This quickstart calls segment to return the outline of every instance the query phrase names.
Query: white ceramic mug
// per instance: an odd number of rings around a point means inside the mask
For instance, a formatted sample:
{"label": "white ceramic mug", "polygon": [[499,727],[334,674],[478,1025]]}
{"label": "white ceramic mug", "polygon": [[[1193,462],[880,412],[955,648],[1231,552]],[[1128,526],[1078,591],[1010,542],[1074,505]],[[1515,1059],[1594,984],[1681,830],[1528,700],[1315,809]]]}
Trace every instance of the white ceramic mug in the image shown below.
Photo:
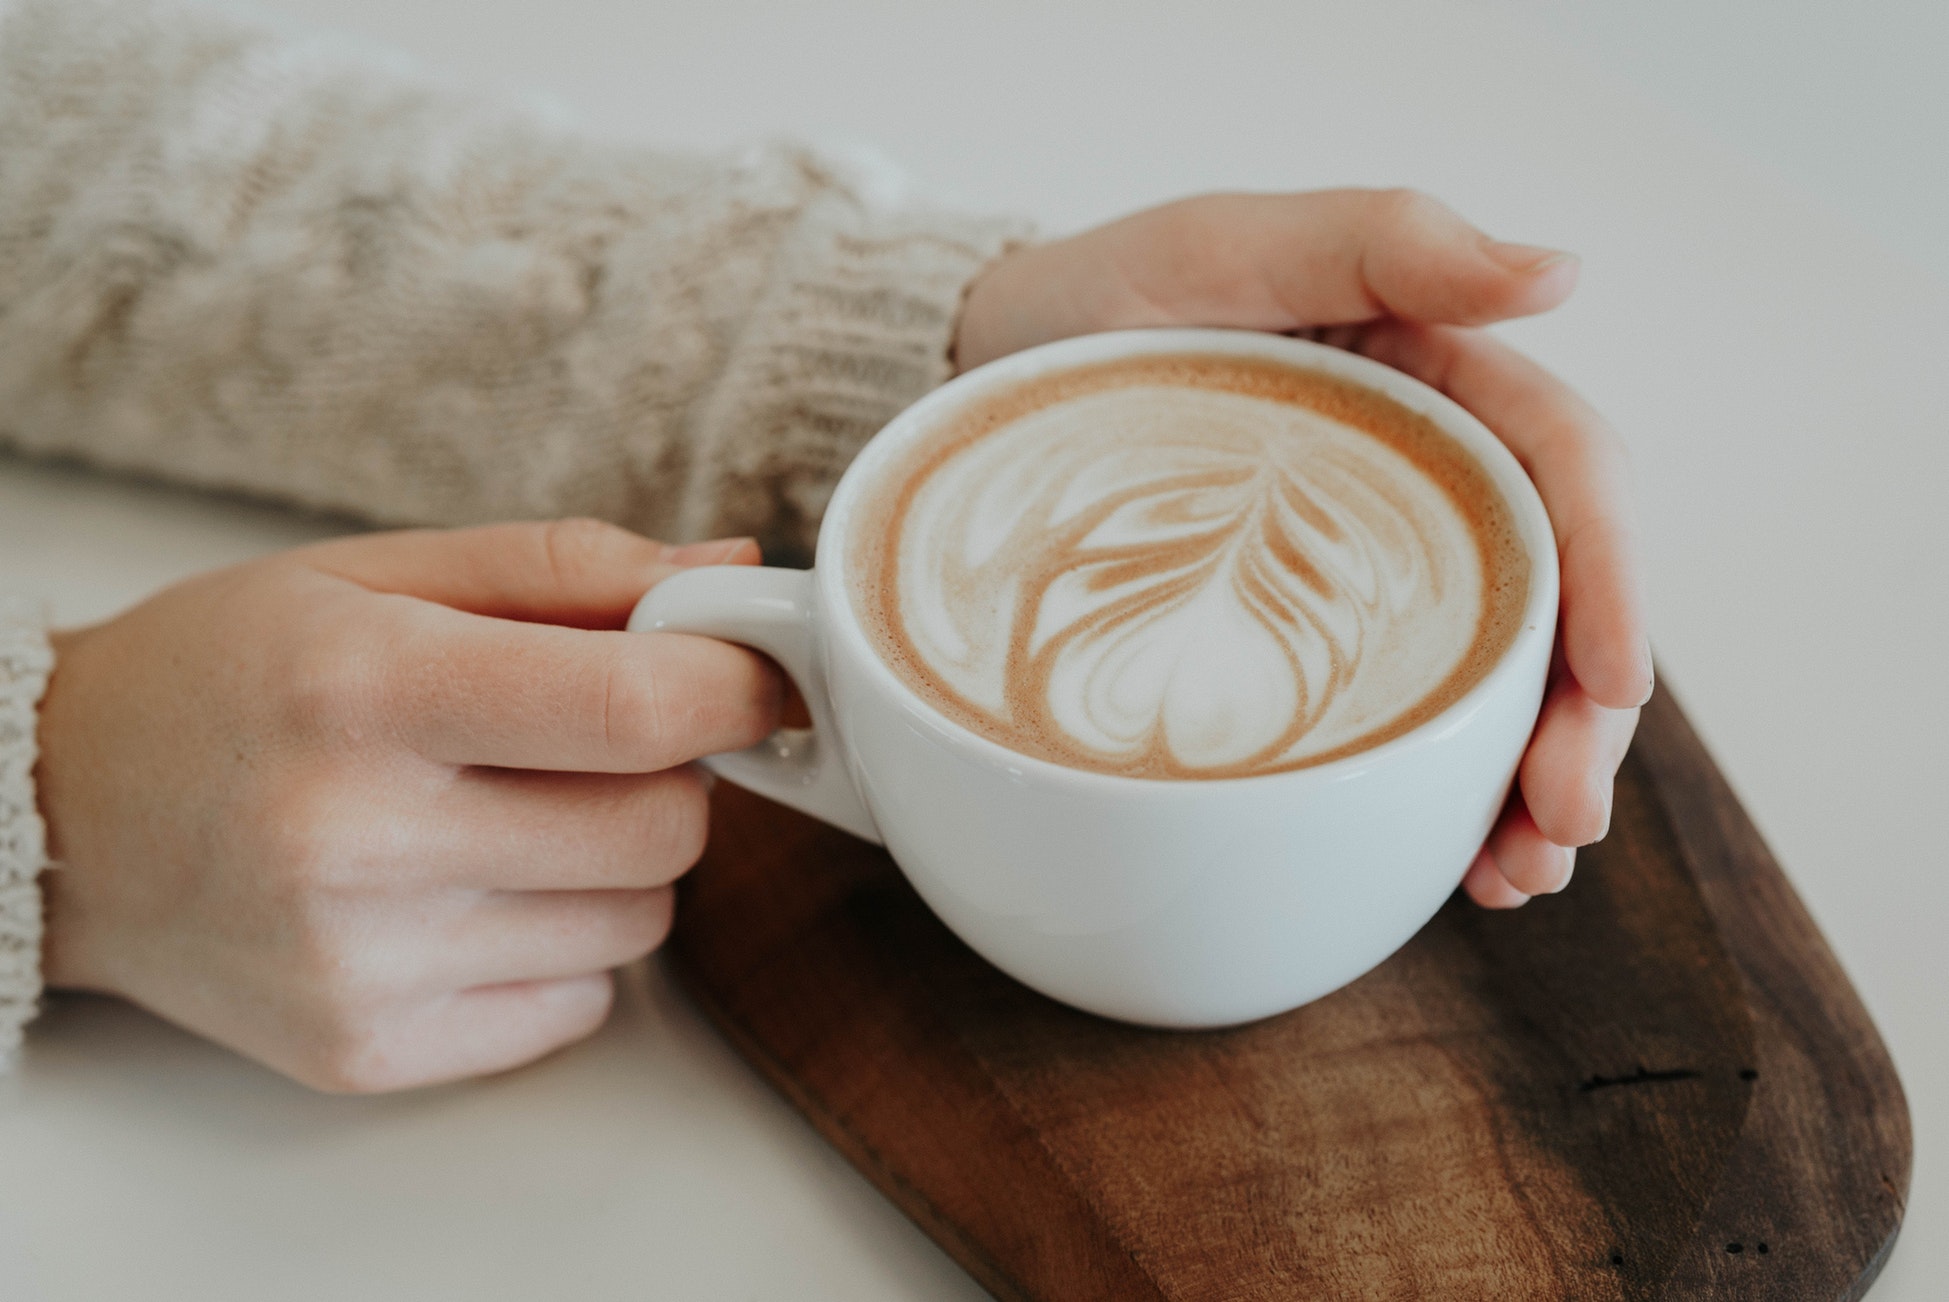
{"label": "white ceramic mug", "polygon": [[[1380,963],[1425,923],[1454,889],[1495,821],[1537,716],[1552,648],[1558,597],[1556,553],[1545,509],[1525,473],[1497,438],[1458,405],[1406,375],[1346,352],[1283,337],[1221,330],[1151,330],[1087,336],[1030,349],[956,378],[898,416],[866,446],[837,486],[822,525],[813,571],[724,566],[691,570],[662,581],[634,610],[630,629],[703,634],[760,648],[786,667],[806,699],[815,725],[705,762],[723,777],[886,847],[922,897],[964,941],[1000,968],[1046,995],[1111,1018],[1170,1027],[1224,1026],[1281,1012],[1330,992]],[[1498,665],[1449,708],[1410,732],[1359,753],[1313,767],[1236,779],[1157,781],[1068,768],[1009,750],[951,721],[914,694],[875,653],[849,600],[849,525],[864,491],[900,449],[977,395],[1053,371],[1146,353],[1224,353],[1284,361],[1351,379],[1429,417],[1472,452],[1509,502],[1531,562],[1531,589],[1520,629]]]}

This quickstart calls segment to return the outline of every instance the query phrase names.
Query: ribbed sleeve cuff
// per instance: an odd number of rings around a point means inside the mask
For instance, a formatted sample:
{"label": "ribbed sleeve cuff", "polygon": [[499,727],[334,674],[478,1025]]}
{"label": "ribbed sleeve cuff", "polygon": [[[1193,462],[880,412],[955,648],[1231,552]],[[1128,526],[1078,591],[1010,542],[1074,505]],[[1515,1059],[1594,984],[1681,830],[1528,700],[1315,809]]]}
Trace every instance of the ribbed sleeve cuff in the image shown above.
{"label": "ribbed sleeve cuff", "polygon": [[696,429],[698,466],[707,469],[691,484],[680,535],[687,539],[753,533],[773,563],[807,564],[830,491],[863,444],[902,409],[950,377],[954,332],[967,287],[988,263],[1030,234],[1024,222],[937,212],[873,210],[839,189],[810,203],[776,255],[769,278]]}
{"label": "ribbed sleeve cuff", "polygon": [[30,603],[0,596],[0,1070],[9,1065],[20,1044],[22,1028],[34,1015],[40,993],[41,900],[35,878],[46,864],[44,827],[36,807],[33,777],[36,759],[36,713],[54,661],[39,610]]}

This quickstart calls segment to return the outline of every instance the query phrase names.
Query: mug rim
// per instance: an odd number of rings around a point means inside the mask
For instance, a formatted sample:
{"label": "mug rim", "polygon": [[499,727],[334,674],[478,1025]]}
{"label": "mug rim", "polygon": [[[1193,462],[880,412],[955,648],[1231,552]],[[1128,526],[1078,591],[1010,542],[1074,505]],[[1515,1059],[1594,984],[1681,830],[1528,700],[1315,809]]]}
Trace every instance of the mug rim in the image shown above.
{"label": "mug rim", "polygon": [[[1560,576],[1553,527],[1536,486],[1508,447],[1478,418],[1445,394],[1411,375],[1360,355],[1305,339],[1250,330],[1210,327],[1164,327],[1101,332],[1036,345],[955,376],[898,413],[863,445],[831,494],[816,542],[813,570],[821,617],[869,664],[871,677],[939,735],[985,764],[1019,776],[1151,793],[1227,789],[1279,781],[1332,782],[1354,777],[1432,744],[1472,718],[1515,672],[1526,645],[1556,637]],[[1009,748],[946,715],[899,677],[866,636],[842,573],[847,561],[847,528],[857,498],[881,466],[946,413],[992,389],[1063,369],[1138,356],[1184,353],[1268,358],[1354,381],[1435,422],[1468,450],[1506,499],[1531,566],[1531,584],[1517,630],[1492,667],[1461,696],[1423,722],[1374,746],[1324,762],[1258,774],[1217,778],[1154,778],[1072,767]]]}

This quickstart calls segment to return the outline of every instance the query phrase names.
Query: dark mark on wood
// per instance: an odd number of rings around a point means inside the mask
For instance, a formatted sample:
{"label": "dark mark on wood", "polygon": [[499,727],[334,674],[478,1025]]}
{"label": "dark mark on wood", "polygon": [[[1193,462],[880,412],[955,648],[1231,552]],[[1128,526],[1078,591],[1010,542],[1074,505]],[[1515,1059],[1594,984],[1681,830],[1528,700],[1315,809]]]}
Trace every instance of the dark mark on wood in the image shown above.
{"label": "dark mark on wood", "polygon": [[1629,1075],[1614,1077],[1594,1075],[1578,1085],[1579,1092],[1587,1093],[1609,1088],[1659,1083],[1695,1080],[1700,1078],[1701,1073],[1691,1069],[1678,1069],[1650,1071],[1641,1067]]}

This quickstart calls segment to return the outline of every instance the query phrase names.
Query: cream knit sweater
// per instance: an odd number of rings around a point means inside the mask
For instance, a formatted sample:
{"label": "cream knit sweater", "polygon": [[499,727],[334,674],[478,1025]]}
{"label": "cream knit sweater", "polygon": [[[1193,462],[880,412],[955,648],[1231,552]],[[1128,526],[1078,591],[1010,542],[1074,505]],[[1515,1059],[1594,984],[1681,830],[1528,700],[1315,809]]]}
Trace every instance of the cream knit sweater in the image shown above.
{"label": "cream knit sweater", "polygon": [[[0,445],[399,523],[447,523],[588,513],[673,540],[755,533],[774,559],[805,559],[831,486],[861,443],[895,412],[945,378],[956,311],[969,280],[1022,231],[1017,223],[876,205],[843,169],[789,145],[714,160],[590,142],[537,110],[469,98],[379,54],[159,0],[0,0]],[[36,706],[53,662],[35,613],[0,598],[0,1059],[13,1049],[37,999],[43,833],[32,790]]]}

